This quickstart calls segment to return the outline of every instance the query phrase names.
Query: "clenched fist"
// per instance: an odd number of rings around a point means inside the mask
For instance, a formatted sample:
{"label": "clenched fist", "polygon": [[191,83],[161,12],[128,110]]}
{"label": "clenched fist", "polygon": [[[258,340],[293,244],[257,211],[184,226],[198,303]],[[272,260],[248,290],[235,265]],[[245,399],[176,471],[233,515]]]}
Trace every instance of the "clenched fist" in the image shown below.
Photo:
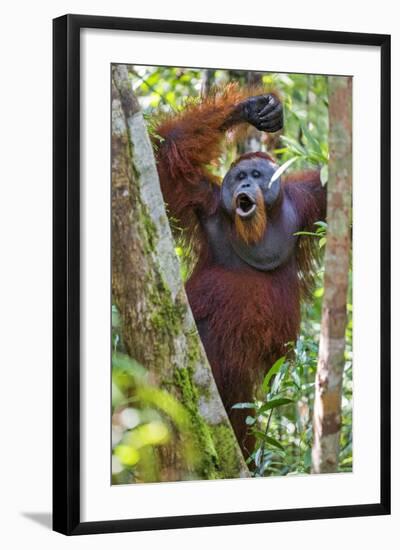
{"label": "clenched fist", "polygon": [[275,95],[271,94],[266,94],[247,98],[241,104],[241,113],[244,120],[258,129],[267,132],[275,132],[283,128],[283,108],[281,103]]}

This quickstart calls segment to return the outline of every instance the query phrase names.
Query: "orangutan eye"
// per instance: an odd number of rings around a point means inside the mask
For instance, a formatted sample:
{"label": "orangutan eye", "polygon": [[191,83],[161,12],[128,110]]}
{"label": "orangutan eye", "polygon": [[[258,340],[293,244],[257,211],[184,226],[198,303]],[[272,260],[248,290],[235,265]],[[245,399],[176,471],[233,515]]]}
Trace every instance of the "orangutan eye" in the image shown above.
{"label": "orangutan eye", "polygon": [[240,180],[242,180],[246,178],[246,173],[242,171],[240,173],[239,171],[238,178]]}
{"label": "orangutan eye", "polygon": [[252,172],[252,176],[255,178],[259,178],[261,175],[259,171],[257,170],[253,170]]}

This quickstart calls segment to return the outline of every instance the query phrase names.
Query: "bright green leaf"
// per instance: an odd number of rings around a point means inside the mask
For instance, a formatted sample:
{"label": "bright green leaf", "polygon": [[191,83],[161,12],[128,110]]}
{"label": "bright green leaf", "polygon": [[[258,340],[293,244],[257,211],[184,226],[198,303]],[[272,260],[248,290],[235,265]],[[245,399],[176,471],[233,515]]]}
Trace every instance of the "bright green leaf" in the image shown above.
{"label": "bright green leaf", "polygon": [[264,378],[262,385],[262,391],[267,394],[269,387],[272,376],[279,372],[280,369],[284,363],[286,359],[285,355],[284,357],[279,358],[273,365]]}
{"label": "bright green leaf", "polygon": [[140,456],[138,451],[133,447],[129,445],[119,445],[114,449],[114,453],[122,464],[128,466],[132,466],[136,464],[139,460]]}

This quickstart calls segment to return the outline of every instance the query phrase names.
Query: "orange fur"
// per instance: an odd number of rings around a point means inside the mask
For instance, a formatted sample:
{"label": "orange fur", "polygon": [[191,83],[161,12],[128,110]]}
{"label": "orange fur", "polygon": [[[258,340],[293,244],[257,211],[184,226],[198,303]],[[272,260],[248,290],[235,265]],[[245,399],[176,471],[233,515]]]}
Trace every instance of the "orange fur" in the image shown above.
{"label": "orange fur", "polygon": [[[155,133],[152,137],[157,152],[157,163],[161,186],[170,217],[178,221],[181,227],[187,228],[186,235],[192,240],[202,240],[197,218],[193,210],[200,209],[212,213],[216,206],[216,195],[219,191],[220,183],[219,179],[211,173],[207,166],[217,164],[223,150],[222,144],[225,133],[223,126],[232,114],[239,103],[250,96],[265,93],[265,89],[253,87],[240,88],[237,83],[232,83],[222,89],[215,88],[208,95],[197,100],[189,100],[182,111],[160,115]],[[238,127],[242,125],[238,120],[233,126]]]}
{"label": "orange fur", "polygon": [[[234,403],[252,401],[255,386],[277,358],[286,353],[285,343],[296,340],[300,325],[300,299],[312,290],[313,257],[313,241],[300,236],[296,252],[288,262],[269,272],[262,272],[247,266],[232,268],[215,263],[204,226],[205,219],[217,215],[221,205],[221,195],[217,180],[206,167],[217,163],[222,151],[222,141],[226,121],[239,125],[239,121],[232,120],[236,105],[249,96],[266,90],[241,89],[236,85],[231,85],[198,101],[191,101],[183,111],[169,115],[161,115],[153,140],[156,146],[157,163],[164,200],[167,204],[169,216],[182,228],[198,254],[197,264],[186,286],[188,298],[223,401],[242,449],[252,451],[252,443],[246,436],[245,411],[231,408]],[[295,207],[299,220],[299,229],[315,230],[314,222],[325,218],[325,189],[321,187],[318,172],[302,172],[283,178],[282,190]],[[249,220],[235,219],[234,230],[248,244],[256,242],[267,229],[267,218],[263,200],[257,196],[257,214]],[[263,152],[246,154],[238,160],[255,156],[271,158]],[[268,210],[269,219],[273,220],[274,210]]]}
{"label": "orange fur", "polygon": [[235,228],[238,235],[246,244],[253,244],[259,241],[262,237],[264,235],[267,223],[267,217],[264,200],[260,190],[258,188],[256,200],[256,210],[254,216],[249,219],[243,219],[235,213]]}
{"label": "orange fur", "polygon": [[[231,83],[222,90],[216,88],[207,96],[198,100],[189,100],[182,111],[176,113],[162,115],[158,124],[156,140],[160,137],[168,140],[168,156],[164,154],[162,160],[167,166],[172,176],[183,176],[187,181],[192,181],[202,173],[206,172],[208,177],[209,173],[204,165],[217,163],[222,152],[222,139],[225,133],[221,129],[239,103],[250,96],[266,92],[260,88],[240,88],[236,83]],[[236,121],[235,126],[240,125],[241,121]]]}

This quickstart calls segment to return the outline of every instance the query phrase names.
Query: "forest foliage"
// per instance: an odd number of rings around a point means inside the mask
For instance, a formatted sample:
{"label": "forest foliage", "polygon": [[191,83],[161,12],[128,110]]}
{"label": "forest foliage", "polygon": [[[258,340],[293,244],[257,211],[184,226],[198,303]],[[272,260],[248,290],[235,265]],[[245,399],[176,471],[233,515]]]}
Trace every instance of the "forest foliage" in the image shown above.
{"label": "forest foliage", "polygon": [[[256,449],[247,462],[253,476],[307,474],[311,472],[312,422],[316,370],[318,358],[324,271],[323,258],[326,224],[322,221],[305,238],[317,239],[321,250],[321,260],[312,299],[303,304],[301,334],[296,342],[288,342],[286,355],[278,360],[264,380],[253,402],[234,405],[249,411],[245,422],[257,439]],[[187,419],[188,413],[179,402],[166,391],[153,385],[146,369],[124,353],[124,347],[120,337],[118,312],[113,305],[113,318],[112,407],[113,483],[127,483],[157,480],[158,466],[156,448],[171,443],[182,446],[182,450],[190,460],[196,461],[196,448]],[[318,166],[321,170],[321,183],[326,184],[328,177],[328,100],[327,77],[320,75],[257,73],[256,78],[268,89],[278,93],[284,105],[285,121],[283,132],[277,135],[260,135],[260,147],[274,156],[281,165],[295,158],[287,171]],[[255,75],[237,71],[131,66],[129,74],[134,92],[138,98],[151,131],[153,119],[159,111],[168,112],[181,109],[189,98],[196,98],[207,86],[220,86],[235,80],[245,86]],[[347,310],[348,316],[342,401],[342,424],[339,461],[339,472],[352,471],[352,278],[350,272]],[[176,251],[181,263],[181,273],[184,280],[189,276],[192,260],[191,252],[179,239],[176,243]],[[219,175],[223,176],[237,153],[236,144],[227,145],[219,169]]]}

